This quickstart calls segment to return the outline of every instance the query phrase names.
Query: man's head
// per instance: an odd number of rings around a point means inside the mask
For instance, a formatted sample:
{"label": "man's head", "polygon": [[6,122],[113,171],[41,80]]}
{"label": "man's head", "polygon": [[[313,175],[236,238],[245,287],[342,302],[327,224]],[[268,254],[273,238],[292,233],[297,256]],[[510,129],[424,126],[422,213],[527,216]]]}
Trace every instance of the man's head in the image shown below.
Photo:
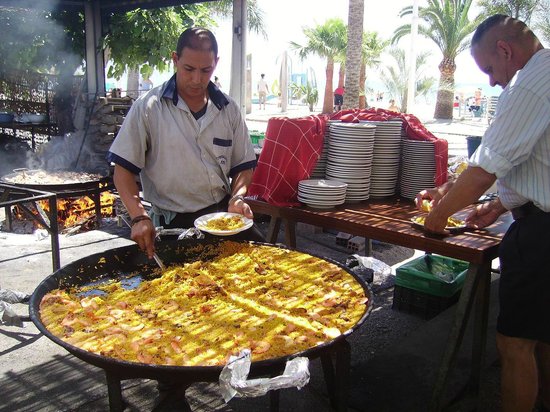
{"label": "man's head", "polygon": [[508,16],[498,14],[490,17],[480,24],[473,35],[471,43],[471,53],[479,68],[488,75],[491,86],[499,85],[504,89],[518,70],[522,69],[530,58],[543,47],[535,35],[522,21]]}
{"label": "man's head", "polygon": [[206,29],[202,28],[189,28],[182,33],[178,40],[176,51],[172,53],[172,60],[177,70],[176,77],[178,92],[186,101],[189,98],[200,98],[205,96],[207,87],[218,61],[218,49],[217,42],[213,33]]}
{"label": "man's head", "polygon": [[262,80],[263,78],[264,80],[265,74],[262,73],[261,76]]}

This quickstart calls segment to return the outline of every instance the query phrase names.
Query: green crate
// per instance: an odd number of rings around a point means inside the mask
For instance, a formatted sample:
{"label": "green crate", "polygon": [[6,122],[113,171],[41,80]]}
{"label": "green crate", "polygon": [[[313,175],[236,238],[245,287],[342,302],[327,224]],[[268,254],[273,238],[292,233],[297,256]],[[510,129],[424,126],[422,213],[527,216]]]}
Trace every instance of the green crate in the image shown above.
{"label": "green crate", "polygon": [[426,293],[431,295],[443,297],[450,297],[462,289],[465,279],[469,264],[463,261],[443,256],[426,254],[401,266],[396,269],[396,274],[395,285]]}
{"label": "green crate", "polygon": [[250,134],[250,138],[253,144],[259,144],[260,140],[264,139],[265,137],[265,133],[260,132],[256,131],[251,131]]}

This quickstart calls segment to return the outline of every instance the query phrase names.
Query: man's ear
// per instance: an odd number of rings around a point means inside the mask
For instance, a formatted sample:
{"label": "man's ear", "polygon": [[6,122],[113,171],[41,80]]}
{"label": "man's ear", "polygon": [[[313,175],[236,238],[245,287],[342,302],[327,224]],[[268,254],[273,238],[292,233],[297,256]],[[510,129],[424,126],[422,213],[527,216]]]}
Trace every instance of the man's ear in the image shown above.
{"label": "man's ear", "polygon": [[177,53],[174,50],[171,55],[174,66],[176,66],[177,65],[178,57]]}
{"label": "man's ear", "polygon": [[512,57],[512,49],[509,43],[504,40],[498,40],[496,44],[497,52],[497,53],[505,58],[505,59],[510,60]]}

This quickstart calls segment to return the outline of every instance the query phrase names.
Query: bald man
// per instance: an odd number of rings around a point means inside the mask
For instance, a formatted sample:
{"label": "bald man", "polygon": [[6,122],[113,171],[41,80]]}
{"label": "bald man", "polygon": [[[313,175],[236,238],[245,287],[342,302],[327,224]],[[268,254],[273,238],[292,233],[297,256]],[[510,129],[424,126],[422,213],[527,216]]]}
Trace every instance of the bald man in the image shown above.
{"label": "bald man", "polygon": [[544,48],[533,32],[522,21],[503,15],[495,15],[485,20],[477,29],[471,41],[471,53],[479,68],[488,75],[490,86],[500,85],[503,89],[493,122],[484,135],[479,147],[469,160],[469,166],[456,181],[431,190],[424,190],[417,195],[418,205],[424,199],[431,199],[433,207],[425,222],[426,229],[435,233],[445,233],[447,218],[462,208],[475,202],[497,180],[498,199],[480,205],[466,218],[467,226],[482,228],[494,223],[501,214],[510,210],[515,220],[503,238],[499,252],[501,271],[499,295],[500,312],[497,323],[497,344],[502,362],[501,383],[503,412],[531,412],[540,396],[539,411],[550,411],[550,50]]}

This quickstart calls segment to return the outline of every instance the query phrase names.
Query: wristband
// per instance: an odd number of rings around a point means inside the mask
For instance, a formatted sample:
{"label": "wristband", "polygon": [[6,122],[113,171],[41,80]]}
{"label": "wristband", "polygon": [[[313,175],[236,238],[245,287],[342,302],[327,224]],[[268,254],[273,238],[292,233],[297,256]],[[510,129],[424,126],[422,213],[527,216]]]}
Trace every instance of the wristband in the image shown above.
{"label": "wristband", "polygon": [[234,203],[238,200],[240,200],[244,202],[244,196],[240,195],[236,195],[232,197],[229,200],[228,204]]}
{"label": "wristband", "polygon": [[130,227],[132,227],[137,223],[144,220],[148,220],[151,221],[151,218],[147,215],[139,215],[132,219],[130,223]]}

